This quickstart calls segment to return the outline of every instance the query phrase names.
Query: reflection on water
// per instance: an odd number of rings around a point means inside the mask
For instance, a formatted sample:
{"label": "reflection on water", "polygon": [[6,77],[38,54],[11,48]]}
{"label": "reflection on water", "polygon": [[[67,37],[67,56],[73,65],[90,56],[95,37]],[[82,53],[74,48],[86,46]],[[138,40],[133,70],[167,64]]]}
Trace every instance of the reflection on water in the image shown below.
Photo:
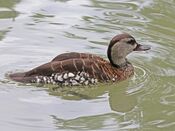
{"label": "reflection on water", "polygon": [[[118,128],[123,125],[121,123],[119,126],[118,122],[120,119],[122,120],[121,116],[114,113],[111,113],[107,114],[99,115],[87,117],[82,117],[74,119],[66,120],[60,119],[55,116],[50,116],[53,118],[54,122],[58,129],[79,130],[105,130],[118,129]],[[130,124],[128,123],[130,122],[126,123],[124,124],[126,125]]]}
{"label": "reflection on water", "polygon": [[[137,101],[134,95],[127,94],[126,90],[126,86],[128,86],[128,82],[121,82],[120,85],[106,84],[94,87],[84,87],[82,88],[78,87],[70,88],[70,87],[62,89],[59,88],[55,90],[50,89],[49,92],[50,95],[53,95],[61,97],[62,99],[69,100],[91,100],[96,99],[98,100],[104,98],[104,94],[108,93],[108,97],[107,99],[109,102],[110,108],[114,111],[122,113],[124,112],[131,111],[136,105]],[[118,87],[119,85],[120,87],[120,88]]]}
{"label": "reflection on water", "polygon": [[[174,111],[175,101],[175,83],[174,79],[175,73],[175,48],[174,43],[175,25],[174,20],[175,4],[174,0],[165,1],[149,0],[138,0],[134,1],[130,0],[100,0],[83,0],[79,1],[73,0],[0,0],[0,70],[1,68],[0,77],[0,103],[1,107],[0,112],[1,116],[0,121],[0,130],[33,131],[44,130],[48,131],[63,130],[151,130],[158,131],[163,130],[172,131],[175,127]],[[120,32],[127,32],[133,35],[139,43],[151,45],[151,51],[139,53],[135,52],[127,58],[134,64],[135,70],[134,76],[128,80],[115,84],[102,84],[91,87],[76,87],[56,88],[48,85],[39,87],[35,85],[27,85],[19,84],[10,81],[5,78],[5,74],[9,72],[22,71],[28,70],[32,68],[48,61],[58,54],[74,51],[81,52],[85,52],[97,54],[107,59],[106,54],[107,45],[112,37]]]}

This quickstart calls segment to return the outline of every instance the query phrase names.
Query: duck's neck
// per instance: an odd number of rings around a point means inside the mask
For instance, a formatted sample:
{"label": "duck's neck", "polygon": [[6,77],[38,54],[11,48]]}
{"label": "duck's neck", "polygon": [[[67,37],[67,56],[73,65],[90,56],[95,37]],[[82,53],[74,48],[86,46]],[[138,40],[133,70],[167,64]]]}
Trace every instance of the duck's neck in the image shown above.
{"label": "duck's neck", "polygon": [[127,59],[125,58],[118,58],[120,59],[112,60],[111,64],[115,67],[119,68],[126,67],[129,63]]}
{"label": "duck's neck", "polygon": [[110,62],[112,63],[112,65],[118,68],[125,67],[127,65],[128,61],[127,61],[125,52],[117,51],[112,51],[111,53],[111,57],[110,60],[111,58]]}

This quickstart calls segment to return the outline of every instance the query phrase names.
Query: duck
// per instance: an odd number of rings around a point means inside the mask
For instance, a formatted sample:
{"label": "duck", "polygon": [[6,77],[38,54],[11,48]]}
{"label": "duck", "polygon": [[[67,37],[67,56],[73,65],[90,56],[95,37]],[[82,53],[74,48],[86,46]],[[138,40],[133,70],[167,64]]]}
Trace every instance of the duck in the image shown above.
{"label": "duck", "polygon": [[25,72],[13,73],[9,75],[9,78],[14,81],[24,83],[35,83],[50,84],[54,84],[62,86],[73,86],[88,85],[106,82],[117,82],[128,79],[130,77],[134,74],[134,68],[132,64],[128,60],[126,57],[129,54],[134,51],[145,51],[150,49],[150,46],[137,43],[134,37],[127,33],[123,33],[117,35],[113,37],[108,46],[107,53],[108,60],[101,57],[93,54],[73,52],[60,54],[51,60],[51,61],[34,68],[30,70]]}

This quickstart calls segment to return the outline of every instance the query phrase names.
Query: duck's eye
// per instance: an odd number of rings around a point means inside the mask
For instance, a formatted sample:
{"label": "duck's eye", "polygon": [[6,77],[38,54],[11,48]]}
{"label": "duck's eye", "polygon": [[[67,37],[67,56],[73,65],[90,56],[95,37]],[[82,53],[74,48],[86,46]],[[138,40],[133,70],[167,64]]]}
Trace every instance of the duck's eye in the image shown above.
{"label": "duck's eye", "polygon": [[135,44],[135,40],[134,39],[130,39],[130,40],[126,42],[129,44],[134,45]]}

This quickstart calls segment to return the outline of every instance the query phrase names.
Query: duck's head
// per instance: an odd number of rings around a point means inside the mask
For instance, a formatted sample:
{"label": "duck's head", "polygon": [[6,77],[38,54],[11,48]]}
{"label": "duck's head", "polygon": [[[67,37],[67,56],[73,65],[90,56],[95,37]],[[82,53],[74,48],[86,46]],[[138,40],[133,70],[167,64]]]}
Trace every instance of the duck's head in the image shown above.
{"label": "duck's head", "polygon": [[111,64],[116,67],[121,67],[126,65],[127,63],[126,56],[130,53],[134,51],[145,51],[150,49],[150,47],[146,45],[142,45],[137,43],[135,39],[130,35],[126,33],[122,34],[120,34],[115,36],[110,42],[109,46],[108,47],[107,54]]}

